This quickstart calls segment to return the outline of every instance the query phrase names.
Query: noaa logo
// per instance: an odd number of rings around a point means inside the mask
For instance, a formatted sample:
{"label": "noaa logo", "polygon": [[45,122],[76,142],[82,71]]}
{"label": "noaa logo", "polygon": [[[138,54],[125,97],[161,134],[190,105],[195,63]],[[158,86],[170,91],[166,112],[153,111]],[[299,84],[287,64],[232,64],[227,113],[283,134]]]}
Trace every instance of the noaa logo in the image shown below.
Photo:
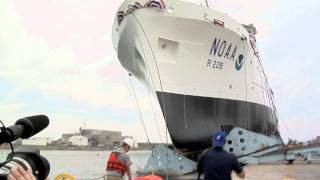
{"label": "noaa logo", "polygon": [[235,67],[237,71],[241,70],[242,67],[244,63],[244,57],[241,53],[238,58],[235,62]]}

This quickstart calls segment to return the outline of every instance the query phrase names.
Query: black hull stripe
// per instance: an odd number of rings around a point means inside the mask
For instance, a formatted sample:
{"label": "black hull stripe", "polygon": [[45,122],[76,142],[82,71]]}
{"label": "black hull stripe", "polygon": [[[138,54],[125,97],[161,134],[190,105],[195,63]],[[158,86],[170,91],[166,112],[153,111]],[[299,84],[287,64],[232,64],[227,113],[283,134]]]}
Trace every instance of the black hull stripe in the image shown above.
{"label": "black hull stripe", "polygon": [[162,108],[171,138],[175,146],[180,149],[193,150],[203,149],[211,146],[211,135],[213,131],[220,130],[226,131],[227,133],[234,127],[240,127],[259,133],[269,135],[274,135],[278,134],[277,127],[277,121],[273,110],[266,106],[254,103],[242,101],[226,99],[206,97],[194,96],[161,92],[157,92],[158,99]]}

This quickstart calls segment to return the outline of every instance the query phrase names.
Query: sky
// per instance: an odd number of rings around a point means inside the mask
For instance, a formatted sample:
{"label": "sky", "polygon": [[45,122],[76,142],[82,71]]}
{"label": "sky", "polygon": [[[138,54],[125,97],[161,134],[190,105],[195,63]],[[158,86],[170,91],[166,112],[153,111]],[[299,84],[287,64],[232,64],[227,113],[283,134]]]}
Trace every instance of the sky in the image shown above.
{"label": "sky", "polygon": [[[76,132],[80,127],[100,129],[119,130],[125,135],[133,136],[140,141],[146,141],[147,137],[154,142],[165,141],[166,132],[157,104],[142,86],[135,80],[130,80],[119,62],[111,41],[111,33],[113,20],[118,8],[122,2],[117,0],[69,0],[59,1],[49,0],[0,0],[0,96],[0,119],[8,126],[12,124],[19,118],[38,114],[46,114],[50,120],[50,126],[37,135],[59,138],[62,133]],[[284,139],[292,138],[300,140],[307,140],[319,135],[320,121],[320,88],[319,68],[320,64],[319,46],[320,38],[320,26],[317,22],[316,18],[320,17],[320,1],[316,0],[218,0],[208,0],[210,7],[228,14],[242,24],[254,24],[258,30],[257,41],[264,67],[275,96],[275,100],[279,115],[280,131]],[[142,111],[143,121],[139,117],[138,105]],[[204,3],[204,1],[186,0],[198,4]],[[135,94],[139,100],[138,104],[134,100]],[[143,125],[148,126],[146,134]],[[160,134],[156,133],[159,128]]]}

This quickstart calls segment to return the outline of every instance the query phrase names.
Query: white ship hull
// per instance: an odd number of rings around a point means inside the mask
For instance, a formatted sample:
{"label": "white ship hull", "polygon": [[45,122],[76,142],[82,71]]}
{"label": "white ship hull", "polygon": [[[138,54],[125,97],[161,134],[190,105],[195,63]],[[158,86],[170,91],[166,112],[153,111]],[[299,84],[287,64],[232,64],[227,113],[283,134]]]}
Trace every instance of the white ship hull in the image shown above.
{"label": "white ship hull", "polygon": [[[250,42],[249,32],[240,24],[226,15],[206,7],[203,7],[177,0],[166,0],[166,9],[150,8],[142,8],[126,15],[120,24],[116,18],[113,29],[113,42],[120,61],[123,67],[142,82],[152,91],[156,91],[172,140],[177,148],[189,150],[195,150],[210,146],[210,136],[212,131],[220,129],[228,132],[234,127],[242,127],[259,133],[278,136],[277,125],[277,119],[270,89],[259,59],[254,47]],[[136,1],[125,1],[119,9],[124,9]]]}

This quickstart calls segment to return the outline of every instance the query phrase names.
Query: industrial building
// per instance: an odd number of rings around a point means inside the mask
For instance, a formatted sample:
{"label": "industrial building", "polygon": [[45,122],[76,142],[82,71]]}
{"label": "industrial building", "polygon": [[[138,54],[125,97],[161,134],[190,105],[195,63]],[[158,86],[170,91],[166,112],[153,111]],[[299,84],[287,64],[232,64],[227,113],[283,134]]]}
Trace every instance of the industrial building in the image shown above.
{"label": "industrial building", "polygon": [[[128,138],[134,138],[131,136],[122,136],[122,132],[118,131],[103,130],[93,129],[81,129],[81,127],[77,133],[71,133],[63,134],[61,140],[60,138],[60,143],[64,144],[65,145],[72,145],[81,144],[82,146],[99,147],[111,148],[118,147],[121,145],[123,139]],[[138,143],[135,139],[134,147],[132,148],[136,148],[138,147]],[[87,145],[85,145],[86,140],[83,138],[84,136],[87,140]]]}
{"label": "industrial building", "polygon": [[119,131],[100,130],[92,129],[80,129],[80,135],[88,138],[89,146],[95,147],[99,146],[103,146],[112,147],[119,146],[121,142],[122,138],[121,134],[123,134]]}
{"label": "industrial building", "polygon": [[75,135],[73,136],[68,139],[68,143],[69,141],[71,145],[76,146],[88,146],[88,138],[83,136],[77,135]]}
{"label": "industrial building", "polygon": [[53,140],[52,138],[44,137],[30,137],[32,138],[22,140],[21,144],[23,145],[32,146],[46,146],[52,142]]}
{"label": "industrial building", "polygon": [[61,137],[62,142],[68,142],[69,138],[77,134],[78,133],[68,133],[66,134],[62,134],[62,139]]}
{"label": "industrial building", "polygon": [[316,144],[320,144],[320,136],[317,136],[316,138],[309,141],[308,142],[309,145]]}

